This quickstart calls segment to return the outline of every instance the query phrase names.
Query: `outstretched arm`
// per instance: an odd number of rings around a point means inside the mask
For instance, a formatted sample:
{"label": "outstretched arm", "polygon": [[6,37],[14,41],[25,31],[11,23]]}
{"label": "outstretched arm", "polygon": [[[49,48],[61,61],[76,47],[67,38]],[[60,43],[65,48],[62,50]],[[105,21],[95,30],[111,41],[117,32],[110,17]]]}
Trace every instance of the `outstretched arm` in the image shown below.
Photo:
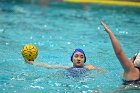
{"label": "outstretched arm", "polygon": [[106,72],[104,69],[96,67],[90,64],[86,65],[84,67],[89,70],[97,70],[102,72]]}
{"label": "outstretched arm", "polygon": [[56,65],[51,65],[44,63],[32,61],[28,61],[27,59],[24,59],[26,63],[38,66],[48,68],[56,69],[61,68],[68,69],[70,67],[68,66]]}
{"label": "outstretched arm", "polygon": [[108,33],[111,40],[112,45],[116,55],[120,62],[125,72],[129,72],[133,70],[132,69],[134,68],[134,65],[132,63],[131,61],[130,63],[130,61],[125,54],[122,49],[121,46],[116,38],[112,32],[105,23],[101,21],[101,23],[107,33]]}

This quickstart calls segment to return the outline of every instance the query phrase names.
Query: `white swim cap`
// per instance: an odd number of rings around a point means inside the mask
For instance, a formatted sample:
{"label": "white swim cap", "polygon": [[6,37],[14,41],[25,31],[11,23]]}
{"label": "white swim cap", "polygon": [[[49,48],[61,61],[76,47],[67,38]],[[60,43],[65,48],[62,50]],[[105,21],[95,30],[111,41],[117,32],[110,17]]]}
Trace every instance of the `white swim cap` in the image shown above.
{"label": "white swim cap", "polygon": [[134,66],[139,67],[140,69],[140,53],[138,53],[135,60],[134,61]]}

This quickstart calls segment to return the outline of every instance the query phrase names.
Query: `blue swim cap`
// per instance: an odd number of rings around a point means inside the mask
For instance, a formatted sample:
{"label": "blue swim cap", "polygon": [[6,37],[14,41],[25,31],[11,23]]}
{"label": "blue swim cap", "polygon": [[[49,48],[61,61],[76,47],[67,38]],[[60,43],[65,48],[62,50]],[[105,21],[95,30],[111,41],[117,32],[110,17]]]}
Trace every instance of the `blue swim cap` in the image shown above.
{"label": "blue swim cap", "polygon": [[77,52],[79,52],[83,54],[85,59],[84,62],[85,64],[86,60],[86,57],[84,51],[82,49],[78,48],[77,50],[76,48],[72,54],[71,59],[72,63],[73,61],[72,62],[73,55]]}

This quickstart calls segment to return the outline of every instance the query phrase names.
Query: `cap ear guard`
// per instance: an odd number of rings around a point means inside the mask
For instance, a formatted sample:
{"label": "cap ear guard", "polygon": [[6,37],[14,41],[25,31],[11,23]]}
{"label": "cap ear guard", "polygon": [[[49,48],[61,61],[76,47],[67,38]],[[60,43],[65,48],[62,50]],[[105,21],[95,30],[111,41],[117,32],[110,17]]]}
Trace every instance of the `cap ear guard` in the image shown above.
{"label": "cap ear guard", "polygon": [[134,66],[135,66],[140,68],[140,53],[139,53],[136,55],[136,59],[134,61]]}
{"label": "cap ear guard", "polygon": [[135,60],[137,55],[139,54],[137,53],[135,53],[133,57],[131,59],[134,64],[134,60]]}

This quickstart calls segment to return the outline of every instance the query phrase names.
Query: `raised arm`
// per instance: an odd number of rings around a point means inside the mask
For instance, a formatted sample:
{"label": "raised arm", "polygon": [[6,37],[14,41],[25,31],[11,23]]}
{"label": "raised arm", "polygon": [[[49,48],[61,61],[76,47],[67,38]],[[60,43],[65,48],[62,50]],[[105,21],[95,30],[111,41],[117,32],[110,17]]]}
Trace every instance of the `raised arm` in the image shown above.
{"label": "raised arm", "polygon": [[44,63],[32,61],[28,61],[27,59],[24,59],[26,63],[38,66],[47,68],[54,69],[62,68],[67,69],[71,67],[68,66],[56,65],[51,65]]}
{"label": "raised arm", "polygon": [[105,23],[101,21],[101,23],[107,33],[108,33],[111,40],[112,45],[116,55],[122,66],[125,72],[129,72],[133,70],[134,66],[132,63],[131,61],[130,63],[130,61],[125,54],[122,49],[121,46],[116,38],[112,32],[109,28]]}

